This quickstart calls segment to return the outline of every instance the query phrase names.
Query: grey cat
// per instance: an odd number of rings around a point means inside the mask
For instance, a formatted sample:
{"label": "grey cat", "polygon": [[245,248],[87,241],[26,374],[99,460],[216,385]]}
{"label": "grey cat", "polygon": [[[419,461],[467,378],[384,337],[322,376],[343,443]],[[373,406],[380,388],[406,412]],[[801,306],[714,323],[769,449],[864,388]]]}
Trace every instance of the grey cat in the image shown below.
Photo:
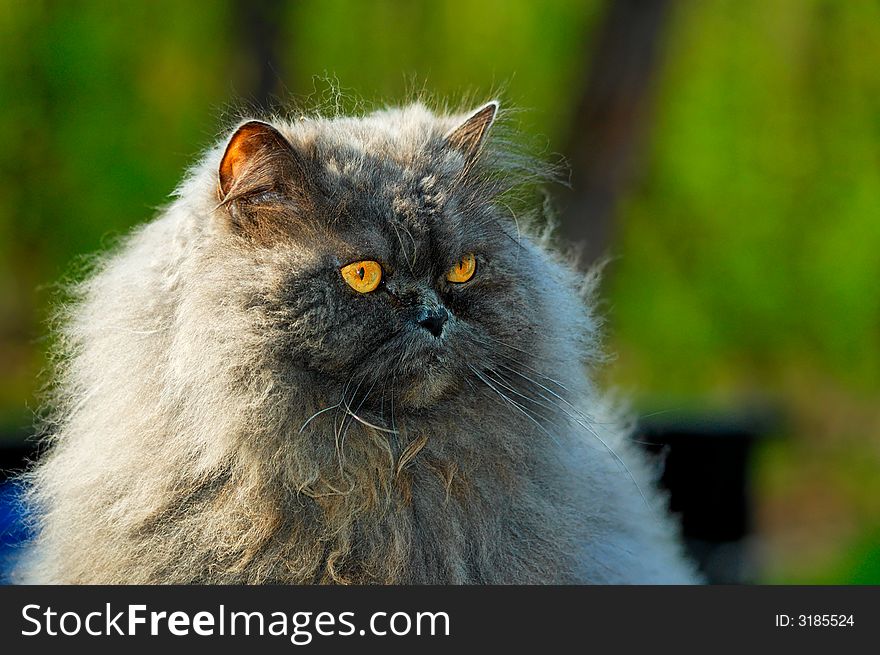
{"label": "grey cat", "polygon": [[583,277],[548,245],[547,230],[511,209],[513,200],[542,180],[544,168],[490,133],[499,106],[493,101],[466,115],[439,115],[418,104],[363,116],[243,122],[189,173],[169,208],[102,259],[61,315],[61,344],[47,454],[26,479],[37,536],[16,574],[27,583],[685,583],[697,580],[654,484],[655,467],[632,445],[627,430],[589,379],[588,370],[598,357],[597,322],[590,310],[594,276]]}

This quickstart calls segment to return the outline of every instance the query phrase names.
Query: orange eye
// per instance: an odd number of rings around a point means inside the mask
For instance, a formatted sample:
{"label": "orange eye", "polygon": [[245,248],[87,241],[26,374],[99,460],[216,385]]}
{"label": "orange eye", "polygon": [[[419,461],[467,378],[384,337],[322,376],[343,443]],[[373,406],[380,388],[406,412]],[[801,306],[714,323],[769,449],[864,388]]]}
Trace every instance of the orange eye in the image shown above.
{"label": "orange eye", "polygon": [[370,260],[366,260],[349,264],[341,268],[341,274],[347,284],[360,293],[367,293],[376,289],[381,281],[382,277],[382,267],[378,262]]}
{"label": "orange eye", "polygon": [[462,283],[466,282],[472,278],[475,272],[476,266],[476,260],[474,254],[467,254],[455,265],[447,272],[446,280],[455,283]]}

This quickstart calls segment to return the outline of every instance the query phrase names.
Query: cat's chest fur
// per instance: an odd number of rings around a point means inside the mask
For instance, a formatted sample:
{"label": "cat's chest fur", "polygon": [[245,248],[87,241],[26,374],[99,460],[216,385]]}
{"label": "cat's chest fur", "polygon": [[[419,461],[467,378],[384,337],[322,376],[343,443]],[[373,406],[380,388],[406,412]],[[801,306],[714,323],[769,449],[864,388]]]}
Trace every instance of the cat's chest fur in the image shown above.
{"label": "cat's chest fur", "polygon": [[[545,487],[556,473],[547,469],[548,462],[513,462],[510,452],[497,446],[493,431],[482,432],[462,414],[457,415],[458,429],[465,428],[466,437],[459,437],[447,426],[433,426],[433,439],[411,435],[395,448],[394,439],[358,425],[346,436],[347,453],[341,464],[324,471],[308,486],[285,496],[271,547],[264,552],[269,563],[282,551],[289,562],[311,562],[311,568],[275,567],[271,578],[279,582],[311,581],[347,583],[454,583],[569,582],[577,581],[573,526],[566,524],[570,500]],[[503,432],[511,442],[514,422]],[[278,486],[290,489],[290,480]],[[248,565],[247,570],[260,570],[259,566]]]}

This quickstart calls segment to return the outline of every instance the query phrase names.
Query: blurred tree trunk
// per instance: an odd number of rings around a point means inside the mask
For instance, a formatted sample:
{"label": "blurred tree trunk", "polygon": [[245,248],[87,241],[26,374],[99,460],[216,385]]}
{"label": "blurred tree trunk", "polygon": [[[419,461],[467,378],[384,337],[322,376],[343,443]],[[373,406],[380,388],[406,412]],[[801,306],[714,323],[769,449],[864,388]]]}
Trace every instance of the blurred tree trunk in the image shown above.
{"label": "blurred tree trunk", "polygon": [[608,252],[614,229],[614,220],[618,202],[637,172],[638,157],[650,125],[654,82],[660,69],[662,41],[671,5],[671,0],[610,0],[596,38],[590,41],[595,44],[585,78],[585,82],[567,143],[572,187],[563,216],[562,230],[565,237],[583,246],[584,263],[588,264]]}
{"label": "blurred tree trunk", "polygon": [[282,79],[283,71],[280,64],[279,48],[285,16],[284,3],[280,0],[235,0],[233,7],[235,28],[239,35],[243,67],[241,71],[242,95],[262,109],[269,110],[281,86],[289,86],[287,81]]}

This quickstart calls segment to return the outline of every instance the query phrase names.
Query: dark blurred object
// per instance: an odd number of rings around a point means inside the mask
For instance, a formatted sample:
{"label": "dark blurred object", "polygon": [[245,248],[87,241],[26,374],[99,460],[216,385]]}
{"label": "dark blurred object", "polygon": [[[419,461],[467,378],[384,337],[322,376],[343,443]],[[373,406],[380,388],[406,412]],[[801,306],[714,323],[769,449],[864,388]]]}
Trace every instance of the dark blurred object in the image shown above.
{"label": "dark blurred object", "polygon": [[[273,98],[279,91],[279,86],[285,72],[280,67],[279,47],[285,14],[284,3],[279,0],[236,0],[234,7],[238,34],[242,40],[241,49],[248,67],[243,80],[246,86],[243,95],[255,103],[262,110],[268,110],[271,106]],[[290,47],[289,36],[285,37],[285,46]]]}
{"label": "dark blurred object", "polygon": [[9,571],[17,554],[21,552],[21,548],[30,539],[30,532],[27,528],[20,499],[20,489],[11,481],[0,482],[0,584],[5,584],[9,582]]}
{"label": "dark blurred object", "polygon": [[749,544],[753,529],[753,504],[751,494],[751,457],[755,443],[773,433],[779,422],[778,413],[768,407],[727,413],[665,413],[645,416],[639,421],[638,438],[649,450],[662,455],[664,467],[661,483],[670,492],[670,507],[680,518],[687,548],[709,584],[738,584],[754,582],[757,576]]}
{"label": "dark blurred object", "polygon": [[607,4],[606,14],[595,38],[586,41],[595,44],[586,74],[586,81],[573,118],[567,153],[571,167],[571,187],[562,227],[567,238],[583,246],[584,262],[589,263],[608,252],[615,220],[616,206],[636,172],[639,151],[645,139],[650,120],[654,82],[661,65],[661,44],[671,4],[670,0],[618,0]]}
{"label": "dark blurred object", "polygon": [[9,479],[25,469],[27,463],[38,455],[38,444],[32,437],[32,432],[24,429],[6,428],[0,429],[0,484],[4,483]]}

